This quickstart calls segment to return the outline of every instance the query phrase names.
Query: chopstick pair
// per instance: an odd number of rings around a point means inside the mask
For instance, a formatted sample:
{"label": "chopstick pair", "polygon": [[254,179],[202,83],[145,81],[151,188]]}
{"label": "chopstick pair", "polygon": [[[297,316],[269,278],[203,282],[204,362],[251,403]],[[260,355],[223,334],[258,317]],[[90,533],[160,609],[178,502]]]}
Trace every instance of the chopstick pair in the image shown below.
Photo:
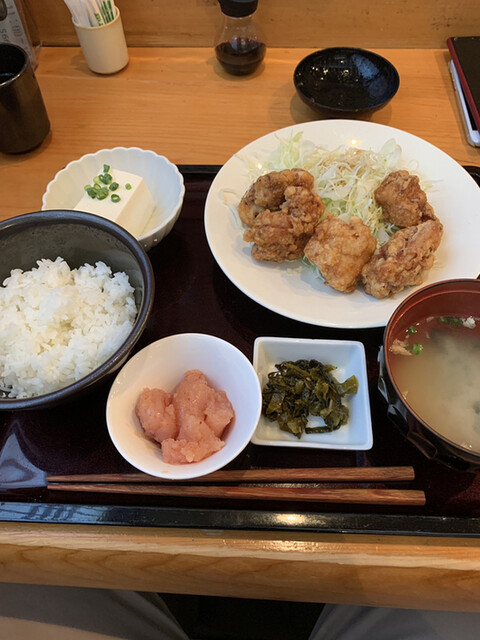
{"label": "chopstick pair", "polygon": [[210,484],[219,482],[228,483],[248,483],[259,482],[276,483],[325,482],[403,482],[415,479],[413,467],[363,467],[358,468],[278,469],[221,470],[199,478],[189,479],[187,484],[160,479],[143,473],[122,474],[60,475],[47,477],[47,489],[54,491],[81,492],[179,497],[243,499],[248,500],[268,500],[360,504],[421,505],[425,504],[425,493],[419,490],[389,489],[324,488],[297,486],[234,486]]}

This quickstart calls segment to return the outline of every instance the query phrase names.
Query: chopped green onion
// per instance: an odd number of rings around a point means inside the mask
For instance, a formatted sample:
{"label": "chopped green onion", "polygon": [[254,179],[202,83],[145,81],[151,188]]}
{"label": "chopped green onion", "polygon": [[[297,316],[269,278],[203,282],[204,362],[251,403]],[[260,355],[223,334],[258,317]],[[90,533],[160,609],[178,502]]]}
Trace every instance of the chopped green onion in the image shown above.
{"label": "chopped green onion", "polygon": [[441,323],[463,326],[464,322],[461,318],[455,317],[445,317],[443,316],[438,318]]}
{"label": "chopped green onion", "polygon": [[[116,191],[119,187],[119,183],[114,181],[112,175],[109,173],[110,169],[110,165],[104,164],[103,167],[103,174],[100,174],[94,177],[93,181],[93,185],[85,185],[84,188],[88,195],[92,198],[102,200],[106,198],[111,192]],[[111,197],[112,202],[116,203],[120,201],[120,196],[114,193]],[[131,185],[127,184],[125,189],[132,189]]]}
{"label": "chopped green onion", "polygon": [[423,349],[423,345],[419,343],[414,343],[411,349],[413,354],[415,355],[419,355]]}
{"label": "chopped green onion", "polygon": [[97,199],[101,200],[105,199],[108,195],[108,190],[109,189],[105,188],[97,192]]}
{"label": "chopped green onion", "polygon": [[132,189],[132,187],[130,183],[128,183],[125,185],[125,189],[130,190]]}
{"label": "chopped green onion", "polygon": [[417,330],[415,326],[411,326],[407,329],[407,333],[409,334],[413,334],[417,333]]}
{"label": "chopped green onion", "polygon": [[111,183],[112,181],[112,176],[108,173],[106,173],[101,175],[100,174],[99,178],[102,183],[107,185]]}

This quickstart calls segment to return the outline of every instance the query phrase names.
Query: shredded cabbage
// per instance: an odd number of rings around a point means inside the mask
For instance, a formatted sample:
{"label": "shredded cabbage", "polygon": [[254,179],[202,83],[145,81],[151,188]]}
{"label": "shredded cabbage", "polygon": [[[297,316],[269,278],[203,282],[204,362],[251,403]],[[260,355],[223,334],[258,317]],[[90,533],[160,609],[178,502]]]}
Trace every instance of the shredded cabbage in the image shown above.
{"label": "shredded cabbage", "polygon": [[309,171],[314,176],[314,190],[322,199],[326,207],[326,211],[347,221],[353,216],[358,216],[368,226],[380,245],[384,244],[397,229],[392,224],[381,220],[381,208],[374,199],[373,192],[388,174],[400,168],[401,149],[394,139],[387,141],[379,151],[366,150],[346,145],[333,150],[328,150],[303,139],[303,131],[287,139],[279,138],[279,146],[265,158],[249,157],[244,159],[249,176],[252,182],[265,173],[286,169],[301,168]]}

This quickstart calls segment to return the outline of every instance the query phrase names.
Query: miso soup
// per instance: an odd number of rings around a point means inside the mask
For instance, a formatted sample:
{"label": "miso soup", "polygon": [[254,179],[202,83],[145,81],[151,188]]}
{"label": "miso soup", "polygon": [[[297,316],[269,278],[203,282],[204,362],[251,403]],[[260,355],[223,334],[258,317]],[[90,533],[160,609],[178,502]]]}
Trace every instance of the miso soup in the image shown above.
{"label": "miso soup", "polygon": [[421,420],[438,433],[456,444],[480,454],[480,319],[460,317],[435,317],[426,319],[411,327],[396,342],[396,349],[391,348],[390,363],[393,378],[405,401]]}

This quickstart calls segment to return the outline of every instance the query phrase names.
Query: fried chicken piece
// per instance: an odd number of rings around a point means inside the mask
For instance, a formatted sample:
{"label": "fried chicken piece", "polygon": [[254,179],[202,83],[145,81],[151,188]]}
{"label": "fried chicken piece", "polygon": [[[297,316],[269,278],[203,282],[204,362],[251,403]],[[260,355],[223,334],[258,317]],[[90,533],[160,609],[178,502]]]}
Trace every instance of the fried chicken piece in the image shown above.
{"label": "fried chicken piece", "polygon": [[238,208],[238,212],[241,219],[247,226],[252,226],[258,214],[265,209],[272,211],[280,209],[285,201],[285,190],[290,186],[302,187],[311,191],[314,184],[314,178],[309,172],[302,169],[288,169],[278,172],[273,172],[260,176],[250,187],[240,201]]}
{"label": "fried chicken piece", "polygon": [[265,209],[258,215],[252,228],[247,230],[244,234],[244,241],[255,243],[252,248],[252,256],[257,260],[262,260],[280,262],[299,259],[303,252],[303,247],[297,242],[297,238],[301,237],[303,226],[301,222],[294,219],[285,211],[272,211]]}
{"label": "fried chicken piece", "polygon": [[318,267],[328,285],[341,292],[350,292],[354,290],[363,267],[374,254],[377,244],[376,240],[361,219],[353,216],[348,223],[330,214],[316,227],[314,234],[305,247],[305,256]]}
{"label": "fried chicken piece", "polygon": [[273,211],[266,209],[257,215],[251,228],[246,230],[243,237],[245,241],[254,243],[252,250],[252,256],[259,261],[265,260],[279,262],[298,259],[302,256],[305,246],[312,235],[324,211],[325,207],[320,197],[305,188],[290,186],[285,191],[285,202],[279,211]]}
{"label": "fried chicken piece", "polygon": [[389,174],[374,192],[375,200],[381,205],[383,213],[383,219],[401,228],[416,225],[434,216],[432,207],[427,202],[427,196],[420,186],[418,177],[405,170],[400,170]]}
{"label": "fried chicken piece", "polygon": [[428,203],[427,203],[424,210],[421,218],[421,222],[424,222],[428,220],[434,220],[438,222],[439,222],[439,220],[435,214],[434,211],[433,207]]}
{"label": "fried chicken piece", "polygon": [[384,298],[402,290],[407,286],[418,285],[422,283],[426,273],[433,265],[435,252],[440,244],[443,232],[443,225],[436,219],[426,221],[414,226],[397,231],[387,243],[380,248],[362,270],[361,276],[366,293],[378,298]]}

